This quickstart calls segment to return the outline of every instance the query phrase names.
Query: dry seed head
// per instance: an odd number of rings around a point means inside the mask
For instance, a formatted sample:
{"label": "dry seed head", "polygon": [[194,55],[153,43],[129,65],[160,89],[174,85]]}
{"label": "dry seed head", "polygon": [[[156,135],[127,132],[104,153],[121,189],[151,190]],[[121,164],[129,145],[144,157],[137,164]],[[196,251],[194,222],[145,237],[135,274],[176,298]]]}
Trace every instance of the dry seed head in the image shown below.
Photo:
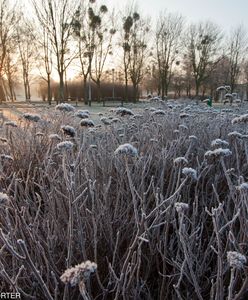
{"label": "dry seed head", "polygon": [[246,263],[247,261],[246,257],[240,253],[235,251],[228,251],[227,254],[227,260],[231,268],[232,267],[238,269],[242,269]]}
{"label": "dry seed head", "polygon": [[17,126],[16,122],[12,121],[8,121],[4,123],[4,126],[14,127],[18,127]]}
{"label": "dry seed head", "polygon": [[95,272],[97,268],[97,264],[93,262],[89,261],[87,261],[82,263],[68,269],[64,272],[60,278],[63,283],[68,284],[68,282],[71,286],[75,286],[77,285],[82,281],[89,279],[90,275]]}
{"label": "dry seed head", "polygon": [[75,109],[73,106],[67,103],[62,103],[57,105],[56,105],[55,109],[60,111],[69,112],[73,112]]}
{"label": "dry seed head", "polygon": [[73,149],[74,144],[72,142],[68,141],[63,141],[65,142],[61,142],[57,144],[57,149],[61,151],[68,151]]}
{"label": "dry seed head", "polygon": [[61,139],[61,137],[57,134],[50,134],[49,137],[50,140],[56,140],[60,141]]}
{"label": "dry seed head", "polygon": [[12,156],[4,154],[1,154],[0,156],[1,160],[9,161],[13,161],[14,160]]}
{"label": "dry seed head", "polygon": [[115,150],[115,154],[123,154],[131,156],[136,156],[138,155],[138,151],[135,147],[130,144],[126,143],[126,144],[121,145]]}
{"label": "dry seed head", "polygon": [[191,168],[188,168],[186,167],[182,169],[182,173],[187,176],[195,180],[197,180],[197,173],[195,169]]}
{"label": "dry seed head", "polygon": [[65,135],[72,137],[74,137],[76,135],[76,131],[75,130],[72,126],[67,125],[63,125],[62,124],[61,129]]}
{"label": "dry seed head", "polygon": [[230,144],[226,141],[221,139],[216,139],[211,142],[211,147],[215,148],[216,147],[228,147],[229,145]]}
{"label": "dry seed head", "polygon": [[227,157],[232,155],[232,152],[228,149],[216,148],[218,149],[212,150],[214,151],[210,150],[205,153],[205,158],[208,159],[214,159],[222,157]]}
{"label": "dry seed head", "polygon": [[179,213],[184,213],[188,210],[189,206],[187,203],[180,202],[176,202],[175,204],[175,208],[178,214]]}
{"label": "dry seed head", "polygon": [[27,120],[27,121],[36,122],[40,121],[41,119],[41,117],[37,114],[24,113],[23,116],[23,118]]}
{"label": "dry seed head", "polygon": [[240,185],[235,188],[241,192],[246,192],[247,194],[248,190],[248,183],[241,183]]}
{"label": "dry seed head", "polygon": [[173,161],[175,166],[183,165],[187,165],[188,164],[188,160],[184,157],[178,157],[173,160],[175,161]]}
{"label": "dry seed head", "polygon": [[0,205],[7,205],[10,201],[9,196],[7,194],[0,192]]}

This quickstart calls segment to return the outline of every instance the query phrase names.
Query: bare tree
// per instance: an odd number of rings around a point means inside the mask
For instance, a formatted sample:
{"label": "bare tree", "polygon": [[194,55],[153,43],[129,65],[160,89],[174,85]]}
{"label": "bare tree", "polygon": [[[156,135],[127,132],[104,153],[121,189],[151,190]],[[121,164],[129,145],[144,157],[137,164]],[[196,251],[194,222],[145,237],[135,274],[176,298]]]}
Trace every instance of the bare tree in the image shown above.
{"label": "bare tree", "polygon": [[229,71],[229,83],[231,88],[231,92],[233,92],[239,76],[241,71],[241,64],[244,59],[245,52],[247,48],[247,35],[244,27],[240,25],[236,28],[231,30],[230,37],[229,35],[228,42],[228,49]]}
{"label": "bare tree", "polygon": [[77,55],[76,50],[70,50],[75,47],[69,47],[73,30],[73,20],[77,5],[77,0],[66,1],[68,0],[42,0],[44,1],[31,0],[36,13],[37,18],[40,24],[46,31],[49,35],[49,37],[56,60],[56,65],[60,83],[59,87],[59,91],[60,101],[62,102],[65,100],[64,87],[65,72],[68,67],[72,61]]}
{"label": "bare tree", "polygon": [[176,14],[164,13],[159,17],[159,21],[157,22],[156,35],[156,53],[159,76],[161,89],[161,93],[162,99],[168,94],[168,90],[171,79],[173,68],[174,66],[179,64],[179,56],[181,45],[180,41],[181,39],[183,24],[183,20],[182,16]]}
{"label": "bare tree", "polygon": [[98,8],[96,7],[94,12],[92,6],[89,10],[90,27],[91,35],[91,43],[89,55],[91,56],[93,51],[92,64],[90,70],[90,74],[91,78],[97,86],[97,98],[99,102],[101,95],[101,77],[102,77],[107,58],[112,52],[112,43],[113,37],[116,32],[113,22],[115,17],[108,11],[107,5],[102,5]]}
{"label": "bare tree", "polygon": [[4,71],[5,62],[9,47],[10,47],[11,41],[13,37],[14,28],[16,19],[15,10],[10,4],[11,3],[7,0],[0,0],[0,89],[1,87],[0,95],[1,101],[6,99],[6,90],[3,77]]}
{"label": "bare tree", "polygon": [[36,40],[34,29],[30,22],[29,22],[22,17],[20,19],[16,28],[16,39],[18,47],[20,59],[22,67],[23,82],[24,86],[25,98],[28,101],[32,100],[31,99],[30,80],[30,73],[33,68],[34,62],[37,57],[36,53],[36,49],[34,45],[34,41]]}
{"label": "bare tree", "polygon": [[17,53],[13,50],[15,49],[8,49],[7,52],[4,67],[4,73],[7,79],[8,89],[8,96],[9,96],[11,101],[15,101],[16,100],[15,85],[17,80],[16,76],[18,72],[17,61]]}
{"label": "bare tree", "polygon": [[95,17],[95,23],[92,19],[92,13],[93,9],[92,6],[94,2],[90,2],[86,3],[85,1],[81,1],[75,14],[73,22],[73,27],[75,38],[77,42],[82,78],[83,76],[83,87],[84,101],[86,105],[89,100],[89,105],[91,105],[91,97],[87,91],[87,81],[91,74],[92,62],[94,51],[95,46],[94,45],[94,30],[96,19]]}
{"label": "bare tree", "polygon": [[150,31],[149,26],[149,20],[147,19],[141,18],[140,14],[130,8],[129,14],[124,18],[123,25],[123,39],[122,43],[123,53],[123,61],[125,81],[125,100],[127,100],[128,86],[128,81],[130,77],[133,87],[133,98],[136,102],[138,95],[138,88],[145,74],[145,60],[148,55],[148,36]]}
{"label": "bare tree", "polygon": [[200,87],[202,84],[208,77],[214,69],[220,58],[219,53],[220,48],[221,36],[219,28],[214,24],[210,22],[201,23],[195,24],[190,25],[188,32],[185,38],[185,43],[187,51],[187,57],[191,64],[194,78],[195,82],[195,95],[198,96]]}
{"label": "bare tree", "polygon": [[[47,32],[45,28],[41,28],[41,30],[40,34],[42,38],[38,40],[36,47],[37,45],[37,52],[39,56],[39,58],[37,66],[39,70],[40,74],[40,78],[46,83],[46,91],[48,103],[50,106],[52,101],[51,80],[51,76],[53,68],[53,53],[52,49],[51,40],[49,36],[49,32]],[[44,74],[45,71],[45,76]]]}

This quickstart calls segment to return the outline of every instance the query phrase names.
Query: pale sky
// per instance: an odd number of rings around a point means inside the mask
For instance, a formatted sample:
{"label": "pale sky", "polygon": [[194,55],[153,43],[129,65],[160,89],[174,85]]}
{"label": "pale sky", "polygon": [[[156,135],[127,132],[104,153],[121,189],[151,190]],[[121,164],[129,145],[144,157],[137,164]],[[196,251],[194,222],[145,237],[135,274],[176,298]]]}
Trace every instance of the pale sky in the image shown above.
{"label": "pale sky", "polygon": [[[144,14],[149,15],[156,19],[161,11],[166,10],[170,12],[178,12],[184,16],[186,20],[194,22],[199,21],[210,20],[220,25],[222,29],[228,31],[232,27],[242,24],[248,29],[248,0],[137,0],[138,5],[140,9]],[[105,0],[100,1],[107,4],[111,4],[118,8],[125,6],[126,4],[131,2],[128,0]]]}

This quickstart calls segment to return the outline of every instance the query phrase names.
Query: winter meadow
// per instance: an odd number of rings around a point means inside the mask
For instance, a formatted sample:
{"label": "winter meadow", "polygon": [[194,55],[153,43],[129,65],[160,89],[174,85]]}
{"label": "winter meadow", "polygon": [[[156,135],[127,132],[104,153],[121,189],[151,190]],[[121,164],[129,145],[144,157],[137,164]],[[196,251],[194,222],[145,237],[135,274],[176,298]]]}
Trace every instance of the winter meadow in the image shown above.
{"label": "winter meadow", "polygon": [[[77,300],[244,300],[248,298],[248,87],[247,35],[244,25],[239,25],[226,32],[210,21],[192,23],[180,15],[164,10],[156,20],[142,14],[142,5],[127,4],[124,9],[114,10],[97,0],[32,0],[17,4],[7,0],[0,0],[0,272],[0,299]],[[7,298],[6,293],[10,293],[15,298]]]}

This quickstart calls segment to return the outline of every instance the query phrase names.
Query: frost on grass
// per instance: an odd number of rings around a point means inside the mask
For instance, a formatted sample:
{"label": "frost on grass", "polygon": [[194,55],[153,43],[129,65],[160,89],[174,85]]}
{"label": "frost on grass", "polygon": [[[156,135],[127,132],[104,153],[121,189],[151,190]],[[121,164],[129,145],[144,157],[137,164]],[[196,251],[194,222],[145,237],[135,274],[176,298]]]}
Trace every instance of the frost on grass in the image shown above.
{"label": "frost on grass", "polygon": [[247,261],[246,257],[242,254],[238,252],[234,251],[228,251],[227,254],[227,260],[229,264],[230,267],[238,269],[242,269],[246,263]]}
{"label": "frost on grass", "polygon": [[153,111],[152,115],[166,115],[165,111],[158,109],[160,110],[157,110]]}
{"label": "frost on grass", "polygon": [[248,121],[248,114],[245,114],[238,117],[234,117],[236,118],[232,119],[232,124],[245,123],[247,123]]}
{"label": "frost on grass", "polygon": [[225,96],[225,98],[231,98],[232,99],[234,97],[233,94],[229,93],[226,93]]}
{"label": "frost on grass", "polygon": [[214,159],[222,157],[227,157],[232,155],[232,152],[228,149],[218,148],[214,150],[210,150],[205,153],[205,158],[208,159]]}
{"label": "frost on grass", "polygon": [[105,125],[111,125],[112,121],[106,117],[102,117],[101,119],[100,117],[101,122]]}
{"label": "frost on grass", "polygon": [[184,213],[188,210],[189,206],[187,203],[180,202],[176,202],[175,204],[175,208],[178,214],[179,213]]}
{"label": "frost on grass", "polygon": [[14,160],[12,156],[4,154],[1,154],[0,157],[2,161],[13,161]]}
{"label": "frost on grass", "polygon": [[90,278],[90,275],[96,272],[97,266],[97,264],[93,262],[89,261],[87,261],[70,268],[69,268],[62,274],[60,278],[62,282],[66,284],[70,284],[71,286],[75,286],[79,284],[81,281],[85,281]]}
{"label": "frost on grass", "polygon": [[195,169],[191,168],[188,168],[186,167],[182,169],[182,173],[186,176],[187,176],[193,179],[193,180],[197,180],[197,173]]}
{"label": "frost on grass", "polygon": [[112,121],[112,123],[116,123],[122,121],[118,118],[113,118]]}
{"label": "frost on grass", "polygon": [[232,139],[236,138],[240,138],[240,139],[244,136],[242,134],[236,131],[235,131],[228,133],[228,137]]}
{"label": "frost on grass", "polygon": [[199,139],[194,135],[190,135],[189,138],[190,141],[197,141]]}
{"label": "frost on grass", "polygon": [[12,121],[6,121],[8,122],[4,122],[4,126],[14,127],[18,127],[17,126],[16,122]]}
{"label": "frost on grass", "polygon": [[74,144],[72,142],[68,141],[64,141],[57,144],[57,149],[61,151],[69,151],[73,149]]}
{"label": "frost on grass", "polygon": [[28,121],[35,122],[39,122],[41,119],[41,117],[37,114],[24,113],[23,116],[24,119]]}
{"label": "frost on grass", "polygon": [[181,113],[180,116],[179,114],[180,118],[187,118],[191,116],[190,114],[183,112],[185,113]]}
{"label": "frost on grass", "polygon": [[183,165],[187,165],[188,164],[188,160],[184,157],[178,157],[176,158],[175,158],[173,162],[175,166]]}
{"label": "frost on grass", "polygon": [[211,147],[228,147],[229,145],[230,144],[226,141],[221,139],[216,139],[211,142]]}
{"label": "frost on grass", "polygon": [[0,192],[0,205],[7,205],[10,201],[9,196],[5,193]]}
{"label": "frost on grass", "polygon": [[8,141],[6,138],[0,137],[0,141],[3,143],[7,143]]}
{"label": "frost on grass", "polygon": [[133,156],[137,156],[138,154],[138,150],[132,145],[128,143],[121,145],[115,150],[115,154],[117,155],[122,154]]}
{"label": "frost on grass", "polygon": [[94,127],[95,125],[96,124],[92,121],[94,120],[88,119],[83,119],[80,123],[81,126],[84,127]]}
{"label": "frost on grass", "polygon": [[50,134],[49,137],[50,140],[55,140],[60,141],[61,139],[61,137],[57,134]]}
{"label": "frost on grass", "polygon": [[183,131],[187,131],[189,129],[186,125],[182,124],[180,124],[179,127],[179,129]]}
{"label": "frost on grass", "polygon": [[80,119],[85,119],[89,118],[89,111],[87,110],[80,110],[76,112],[75,115],[77,117],[82,118]]}
{"label": "frost on grass", "polygon": [[42,132],[37,132],[35,135],[35,136],[40,137],[44,136],[44,133]]}
{"label": "frost on grass", "polygon": [[240,185],[235,188],[241,192],[246,192],[247,194],[248,190],[248,183],[241,183]]}
{"label": "frost on grass", "polygon": [[116,114],[123,116],[128,115],[129,115],[133,116],[134,114],[132,111],[132,110],[122,107],[120,107],[116,109]]}
{"label": "frost on grass", "polygon": [[62,103],[57,105],[56,105],[55,109],[60,111],[67,112],[71,112],[75,111],[75,110],[74,106],[71,105],[67,103]]}
{"label": "frost on grass", "polygon": [[74,127],[68,125],[64,125],[60,127],[62,128],[61,129],[65,135],[72,137],[75,137],[76,133],[75,129],[74,128]]}

